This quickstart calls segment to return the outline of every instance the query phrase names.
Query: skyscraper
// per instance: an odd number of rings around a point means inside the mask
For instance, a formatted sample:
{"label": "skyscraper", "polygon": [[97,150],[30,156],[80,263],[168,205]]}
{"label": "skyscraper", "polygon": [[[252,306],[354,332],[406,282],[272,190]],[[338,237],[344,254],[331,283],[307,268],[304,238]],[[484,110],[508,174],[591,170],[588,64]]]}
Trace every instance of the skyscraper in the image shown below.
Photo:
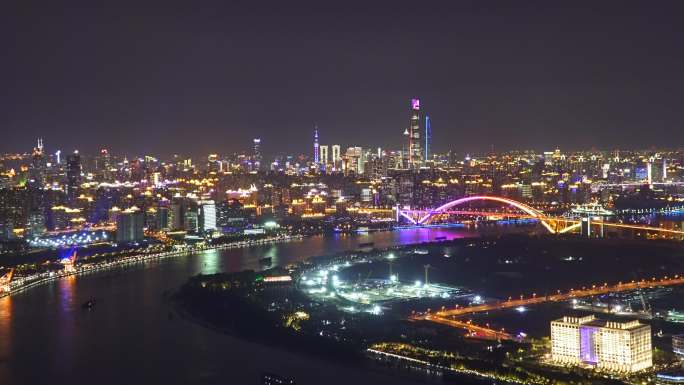
{"label": "skyscraper", "polygon": [[314,137],[314,162],[317,166],[319,163],[319,145],[318,130],[316,125],[315,124]]}
{"label": "skyscraper", "polygon": [[37,146],[33,150],[31,162],[29,172],[29,179],[28,181],[29,185],[36,187],[41,188],[43,187],[45,174],[46,163],[43,146],[43,141],[39,138],[37,142]]}
{"label": "skyscraper", "polygon": [[199,221],[200,231],[204,232],[208,232],[213,231],[217,229],[216,210],[216,206],[213,200],[209,200],[205,201],[200,201],[199,204],[200,208],[200,212]]}
{"label": "skyscraper", "polygon": [[66,175],[67,182],[66,185],[66,189],[67,195],[69,199],[73,199],[77,190],[81,183],[81,174],[82,170],[81,161],[81,157],[77,149],[73,153],[67,156]]}
{"label": "skyscraper", "polygon": [[327,145],[320,145],[319,150],[320,148],[320,155],[321,169],[325,169],[329,162],[329,157],[328,152],[329,146]]}
{"label": "skyscraper", "polygon": [[105,181],[109,181],[112,179],[111,162],[111,158],[107,149],[106,148],[102,148],[99,155],[95,159],[95,170],[99,177],[100,177]]}
{"label": "skyscraper", "polygon": [[261,167],[262,159],[261,148],[261,139],[259,138],[254,138],[253,141],[253,153],[254,169],[259,170]]}
{"label": "skyscraper", "polygon": [[422,138],[423,133],[422,124],[423,126],[420,108],[420,103],[419,99],[411,99],[411,106],[410,119],[408,131],[408,149],[407,162],[409,168],[418,168],[422,165],[424,158]]}
{"label": "skyscraper", "polygon": [[333,169],[337,171],[340,166],[339,167],[340,157],[340,149],[341,149],[340,145],[332,145],[332,157]]}
{"label": "skyscraper", "polygon": [[140,241],[144,239],[143,224],[144,226],[144,217],[142,211],[127,209],[119,214],[116,221],[117,225],[116,238],[117,242],[126,243],[130,243]]}
{"label": "skyscraper", "polygon": [[431,154],[430,152],[431,150],[432,134],[430,121],[430,117],[426,115],[425,118],[425,148],[424,152],[425,154],[425,158],[424,158],[426,162],[429,161],[429,158]]}

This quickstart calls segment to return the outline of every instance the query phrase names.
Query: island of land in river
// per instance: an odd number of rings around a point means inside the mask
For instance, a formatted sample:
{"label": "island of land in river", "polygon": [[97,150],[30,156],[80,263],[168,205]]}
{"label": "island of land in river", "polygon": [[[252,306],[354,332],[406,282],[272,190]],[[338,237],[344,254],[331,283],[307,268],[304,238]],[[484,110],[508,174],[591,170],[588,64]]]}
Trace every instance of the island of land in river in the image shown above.
{"label": "island of land in river", "polygon": [[[475,339],[464,331],[433,323],[408,321],[410,314],[414,312],[518,296],[542,295],[599,284],[661,277],[684,271],[684,253],[676,242],[626,241],[515,235],[510,236],[464,239],[327,255],[284,268],[195,276],[178,291],[176,298],[183,311],[210,327],[264,343],[277,345],[308,354],[324,355],[330,359],[359,360],[365,355],[379,365],[428,372],[439,371],[443,379],[498,381],[540,384],[554,382],[630,383],[644,379],[647,373],[616,378],[588,370],[548,365],[545,359],[549,352],[548,330],[550,321],[560,315],[587,313],[569,303],[536,306],[530,310],[493,312],[477,316],[478,323],[513,328],[527,326],[518,340],[498,341]],[[684,303],[676,303],[680,289],[656,289],[643,292],[650,302],[667,297],[681,308]],[[656,342],[656,364],[662,367],[676,362],[664,339]],[[676,333],[682,327],[652,316],[652,325]],[[636,306],[635,298],[619,298],[626,303]]]}

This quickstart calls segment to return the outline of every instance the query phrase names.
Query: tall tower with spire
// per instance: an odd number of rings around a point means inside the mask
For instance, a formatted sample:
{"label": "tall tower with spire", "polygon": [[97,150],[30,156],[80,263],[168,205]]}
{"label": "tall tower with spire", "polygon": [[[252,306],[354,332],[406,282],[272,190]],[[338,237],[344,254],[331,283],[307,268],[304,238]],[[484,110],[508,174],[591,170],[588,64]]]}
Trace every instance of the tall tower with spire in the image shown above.
{"label": "tall tower with spire", "polygon": [[405,134],[408,132],[408,151],[407,162],[409,168],[420,168],[423,163],[425,155],[424,154],[423,143],[424,137],[423,128],[422,113],[420,109],[420,103],[419,99],[411,99],[411,106],[409,127]]}
{"label": "tall tower with spire", "polygon": [[320,161],[319,146],[319,142],[318,129],[316,124],[314,127],[314,163],[319,166]]}

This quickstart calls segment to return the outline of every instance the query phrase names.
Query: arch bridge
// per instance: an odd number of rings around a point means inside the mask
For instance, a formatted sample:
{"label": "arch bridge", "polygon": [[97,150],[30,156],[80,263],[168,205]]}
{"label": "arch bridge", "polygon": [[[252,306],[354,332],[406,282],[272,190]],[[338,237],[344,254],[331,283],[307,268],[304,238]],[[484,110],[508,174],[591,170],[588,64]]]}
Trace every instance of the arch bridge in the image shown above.
{"label": "arch bridge", "polygon": [[[471,196],[454,200],[436,208],[425,210],[414,210],[397,208],[397,221],[402,217],[415,225],[427,225],[436,218],[442,218],[449,215],[490,216],[495,216],[513,218],[519,218],[536,219],[551,233],[564,233],[579,228],[581,225],[580,221],[558,217],[547,216],[541,211],[521,202],[506,198],[494,196]],[[493,202],[502,204],[509,209],[502,211],[488,211],[480,209],[471,209],[459,210],[458,208],[469,203],[478,201],[483,202]]]}

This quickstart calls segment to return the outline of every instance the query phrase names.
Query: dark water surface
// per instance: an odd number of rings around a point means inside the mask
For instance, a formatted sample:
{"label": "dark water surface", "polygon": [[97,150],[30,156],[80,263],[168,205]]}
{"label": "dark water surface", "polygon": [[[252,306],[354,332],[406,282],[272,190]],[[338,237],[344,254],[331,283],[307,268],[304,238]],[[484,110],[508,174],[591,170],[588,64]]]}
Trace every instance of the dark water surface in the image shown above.
{"label": "dark water surface", "polygon": [[[194,274],[259,268],[258,258],[271,256],[274,264],[283,265],[313,256],[328,254],[356,248],[359,243],[374,242],[377,248],[433,240],[437,237],[453,238],[478,235],[463,228],[445,229],[415,229],[354,235],[318,236],[294,242],[239,249],[212,251],[87,276],[72,277],[41,286],[13,296],[0,299],[0,384],[169,384],[258,384],[261,371],[270,371],[294,377],[298,384],[360,384],[373,383],[416,384],[424,382],[328,361],[323,359],[291,353],[283,349],[256,344],[218,333],[175,316],[169,319],[171,308],[164,294],[177,288]],[[91,311],[81,309],[81,305],[91,297],[99,299],[96,308]]]}

